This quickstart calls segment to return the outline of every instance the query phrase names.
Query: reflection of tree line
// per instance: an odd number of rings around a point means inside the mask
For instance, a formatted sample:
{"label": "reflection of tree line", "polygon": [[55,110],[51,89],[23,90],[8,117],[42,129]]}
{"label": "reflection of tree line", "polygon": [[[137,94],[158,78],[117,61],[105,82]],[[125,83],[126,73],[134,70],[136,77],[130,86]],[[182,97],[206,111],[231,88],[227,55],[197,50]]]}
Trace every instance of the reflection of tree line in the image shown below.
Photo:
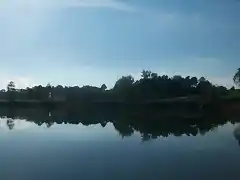
{"label": "reflection of tree line", "polygon": [[[143,140],[154,139],[160,136],[166,137],[170,135],[179,136],[184,135],[182,134],[196,136],[198,133],[203,135],[207,132],[230,121],[232,123],[240,122],[240,120],[228,114],[219,114],[219,111],[210,111],[195,109],[190,110],[186,109],[160,109],[132,108],[124,109],[122,108],[87,107],[79,109],[71,109],[67,110],[59,109],[41,109],[43,108],[35,109],[0,109],[0,116],[10,118],[7,122],[9,129],[14,129],[14,121],[10,119],[25,119],[30,122],[32,122],[40,126],[45,124],[50,128],[54,123],[59,124],[82,124],[86,126],[96,124],[101,124],[102,127],[105,127],[107,123],[112,123],[115,128],[122,137],[131,136],[135,131],[141,133]],[[49,112],[51,112],[51,116],[49,116]]]}
{"label": "reflection of tree line", "polygon": [[237,127],[234,131],[234,135],[237,140],[238,140],[239,145],[240,147],[240,125],[238,126]]}
{"label": "reflection of tree line", "polygon": [[14,119],[9,118],[11,119],[7,119],[6,123],[10,131],[11,130],[13,129],[15,124],[14,123]]}

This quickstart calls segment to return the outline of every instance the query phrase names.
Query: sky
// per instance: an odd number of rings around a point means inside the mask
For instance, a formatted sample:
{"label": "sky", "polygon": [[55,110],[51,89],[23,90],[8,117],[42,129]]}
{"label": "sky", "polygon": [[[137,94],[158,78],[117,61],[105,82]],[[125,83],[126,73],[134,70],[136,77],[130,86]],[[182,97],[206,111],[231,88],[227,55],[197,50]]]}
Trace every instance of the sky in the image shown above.
{"label": "sky", "polygon": [[236,0],[0,0],[0,88],[5,88],[9,81],[14,81],[18,88],[50,83],[54,85],[90,85],[101,86],[104,82],[110,89],[117,79],[124,75],[131,74],[137,79],[143,69],[148,69],[161,75],[166,74],[170,76],[175,75],[205,77],[215,84],[229,86],[233,85],[232,76],[240,66],[240,2]]}

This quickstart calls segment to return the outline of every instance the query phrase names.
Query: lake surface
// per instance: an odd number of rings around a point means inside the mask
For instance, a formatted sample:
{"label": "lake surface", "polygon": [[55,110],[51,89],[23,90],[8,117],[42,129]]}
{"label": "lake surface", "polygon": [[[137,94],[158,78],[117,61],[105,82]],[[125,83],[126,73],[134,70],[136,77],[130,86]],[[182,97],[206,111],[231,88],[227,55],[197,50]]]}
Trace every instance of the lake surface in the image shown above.
{"label": "lake surface", "polygon": [[240,152],[239,137],[234,134],[240,126],[238,123],[233,124],[229,122],[215,126],[205,131],[203,130],[196,133],[187,133],[187,130],[181,133],[175,133],[169,132],[166,136],[162,135],[154,136],[149,137],[136,128],[131,133],[127,132],[125,133],[119,131],[120,127],[113,122],[106,122],[104,125],[99,123],[84,125],[82,122],[78,124],[62,123],[57,123],[52,120],[51,123],[36,123],[36,120],[5,117],[0,118],[0,180],[55,180],[123,180],[144,179],[151,180],[177,180],[181,179],[188,180],[201,180],[205,179],[218,180],[240,180]]}

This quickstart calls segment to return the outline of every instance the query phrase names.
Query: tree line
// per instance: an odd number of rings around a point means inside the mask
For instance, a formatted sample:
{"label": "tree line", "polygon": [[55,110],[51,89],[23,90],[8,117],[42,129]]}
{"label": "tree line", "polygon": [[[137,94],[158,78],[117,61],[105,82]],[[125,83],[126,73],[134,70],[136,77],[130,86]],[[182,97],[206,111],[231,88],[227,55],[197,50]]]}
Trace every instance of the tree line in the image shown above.
{"label": "tree line", "polygon": [[[68,101],[81,101],[85,102],[98,101],[127,101],[138,102],[150,100],[154,100],[166,98],[187,97],[195,95],[210,98],[224,96],[235,90],[235,88],[228,89],[223,86],[218,86],[213,84],[204,77],[199,78],[190,76],[184,77],[177,75],[170,77],[166,75],[158,75],[157,73],[147,70],[143,70],[141,74],[141,78],[136,81],[132,75],[123,76],[117,80],[114,86],[110,89],[103,83],[101,87],[89,86],[85,86],[81,87],[77,86],[61,86],[63,85],[53,86],[49,84],[45,86],[40,85],[23,89],[17,89],[14,82],[9,83],[6,90],[4,89],[0,91],[0,99],[12,101],[17,100],[34,100],[43,101],[51,99],[51,100]],[[240,87],[240,68],[239,68],[233,78],[236,85]]]}

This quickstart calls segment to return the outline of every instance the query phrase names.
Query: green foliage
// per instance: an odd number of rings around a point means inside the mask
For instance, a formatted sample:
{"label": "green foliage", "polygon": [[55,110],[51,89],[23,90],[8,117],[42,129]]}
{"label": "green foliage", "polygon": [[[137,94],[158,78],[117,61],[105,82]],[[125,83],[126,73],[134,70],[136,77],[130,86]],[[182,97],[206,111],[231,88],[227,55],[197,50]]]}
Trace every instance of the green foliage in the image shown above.
{"label": "green foliage", "polygon": [[230,91],[235,91],[235,87],[233,85],[230,89]]}
{"label": "green foliage", "polygon": [[230,90],[229,94],[225,97],[227,98],[232,99],[240,99],[240,90]]}

